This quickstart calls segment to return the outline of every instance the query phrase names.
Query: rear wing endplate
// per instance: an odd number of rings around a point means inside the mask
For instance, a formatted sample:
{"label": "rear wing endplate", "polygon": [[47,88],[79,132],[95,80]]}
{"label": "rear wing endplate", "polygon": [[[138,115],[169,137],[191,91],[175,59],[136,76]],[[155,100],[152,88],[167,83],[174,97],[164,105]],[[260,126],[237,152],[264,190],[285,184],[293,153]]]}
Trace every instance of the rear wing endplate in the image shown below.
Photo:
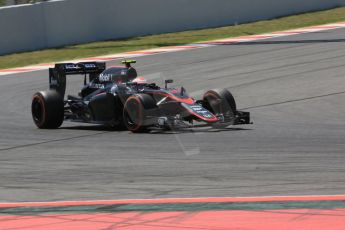
{"label": "rear wing endplate", "polygon": [[106,69],[106,64],[103,62],[81,62],[79,63],[61,63],[55,64],[55,68],[49,68],[49,83],[50,89],[53,89],[60,93],[61,96],[64,97],[66,88],[66,75],[84,75],[84,85],[88,84],[86,80],[88,74],[89,76],[89,82],[96,77]]}

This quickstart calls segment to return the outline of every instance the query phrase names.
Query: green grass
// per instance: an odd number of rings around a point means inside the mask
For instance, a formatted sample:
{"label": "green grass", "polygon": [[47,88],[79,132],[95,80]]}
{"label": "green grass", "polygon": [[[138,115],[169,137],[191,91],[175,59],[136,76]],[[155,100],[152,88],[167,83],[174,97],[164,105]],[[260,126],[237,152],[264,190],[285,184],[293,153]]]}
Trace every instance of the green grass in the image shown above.
{"label": "green grass", "polygon": [[85,57],[89,57],[138,50],[168,46],[186,44],[201,41],[246,35],[252,35],[281,30],[284,30],[308,26],[324,24],[341,21],[345,21],[345,7],[335,9],[284,17],[272,20],[263,21],[252,23],[217,28],[197,30],[139,37],[119,40],[106,41],[77,45],[69,46],[53,49],[49,49],[31,52],[20,53],[0,56],[0,69],[23,66],[47,62],[53,62]]}

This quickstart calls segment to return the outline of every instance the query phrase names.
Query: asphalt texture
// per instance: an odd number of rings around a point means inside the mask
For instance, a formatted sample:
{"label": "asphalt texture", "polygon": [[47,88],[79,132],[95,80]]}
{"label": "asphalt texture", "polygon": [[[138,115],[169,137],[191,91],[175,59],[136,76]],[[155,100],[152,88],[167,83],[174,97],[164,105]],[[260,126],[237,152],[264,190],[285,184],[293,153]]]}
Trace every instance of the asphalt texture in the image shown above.
{"label": "asphalt texture", "polygon": [[[0,202],[112,199],[180,197],[255,196],[294,195],[320,195],[345,194],[345,44],[345,29],[337,30],[285,37],[242,44],[226,45],[195,50],[142,57],[137,59],[136,68],[140,74],[160,83],[167,78],[175,79],[176,85],[183,85],[193,96],[200,97],[207,89],[227,88],[234,94],[239,109],[251,112],[254,124],[223,129],[196,128],[189,131],[169,132],[158,132],[147,134],[133,134],[127,131],[115,131],[99,126],[65,122],[59,130],[39,130],[33,125],[30,109],[32,95],[37,91],[48,89],[48,70],[0,77]],[[76,95],[83,81],[83,77],[73,76],[68,79],[68,91]]]}

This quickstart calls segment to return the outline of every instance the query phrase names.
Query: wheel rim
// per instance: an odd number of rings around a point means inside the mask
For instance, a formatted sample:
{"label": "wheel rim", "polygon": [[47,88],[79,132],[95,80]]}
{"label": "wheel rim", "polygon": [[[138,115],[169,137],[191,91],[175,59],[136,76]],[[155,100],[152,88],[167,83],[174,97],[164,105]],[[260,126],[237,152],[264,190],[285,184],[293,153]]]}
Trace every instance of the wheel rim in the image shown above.
{"label": "wheel rim", "polygon": [[219,115],[221,112],[221,103],[218,101],[222,100],[215,95],[210,93],[209,92],[206,96],[205,94],[205,99],[207,102],[209,106],[210,107],[206,109],[208,109],[216,115]]}
{"label": "wheel rim", "polygon": [[126,125],[129,130],[134,131],[135,131],[141,128],[142,122],[142,114],[141,105],[139,100],[135,98],[134,98],[127,100],[126,105],[124,111],[124,116],[126,121]]}

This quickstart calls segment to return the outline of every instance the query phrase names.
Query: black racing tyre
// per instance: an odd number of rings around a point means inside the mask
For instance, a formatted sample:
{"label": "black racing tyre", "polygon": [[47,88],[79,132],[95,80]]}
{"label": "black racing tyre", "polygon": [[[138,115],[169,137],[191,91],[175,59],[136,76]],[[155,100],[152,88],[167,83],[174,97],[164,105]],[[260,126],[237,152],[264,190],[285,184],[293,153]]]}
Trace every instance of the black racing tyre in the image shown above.
{"label": "black racing tyre", "polygon": [[54,129],[58,128],[62,125],[64,117],[64,102],[62,97],[57,91],[53,90],[46,91],[41,91],[34,94],[33,96],[31,108],[33,121],[38,128],[43,129]]}
{"label": "black racing tyre", "polygon": [[144,94],[137,94],[130,96],[126,101],[124,105],[123,114],[123,121],[128,130],[132,132],[137,133],[149,132],[148,126],[149,128],[152,124],[147,120],[148,113],[149,115],[150,110],[157,108],[155,101],[150,95]]}
{"label": "black racing tyre", "polygon": [[233,118],[237,110],[236,107],[236,103],[234,98],[230,92],[226,89],[213,89],[215,90],[210,90],[205,93],[203,97],[204,107],[214,114],[216,115],[223,114],[225,118]]}

